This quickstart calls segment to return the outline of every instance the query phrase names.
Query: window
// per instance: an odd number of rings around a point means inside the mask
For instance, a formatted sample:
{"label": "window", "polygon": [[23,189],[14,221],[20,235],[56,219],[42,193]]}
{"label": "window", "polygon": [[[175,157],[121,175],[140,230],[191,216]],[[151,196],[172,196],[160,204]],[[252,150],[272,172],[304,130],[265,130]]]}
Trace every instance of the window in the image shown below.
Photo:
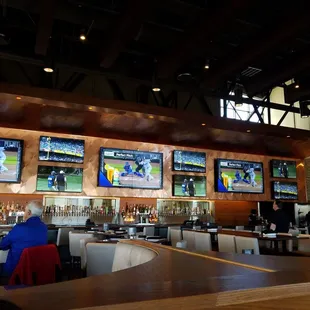
{"label": "window", "polygon": [[[226,101],[227,105],[227,118],[245,121],[249,121],[251,122],[258,123],[260,122],[258,116],[255,112],[253,106],[248,104],[244,104],[240,107],[235,107],[235,103],[232,101]],[[221,113],[221,117],[224,117],[224,100],[220,100]],[[262,116],[262,118],[264,118],[263,111],[263,107],[258,107],[258,111]]]}

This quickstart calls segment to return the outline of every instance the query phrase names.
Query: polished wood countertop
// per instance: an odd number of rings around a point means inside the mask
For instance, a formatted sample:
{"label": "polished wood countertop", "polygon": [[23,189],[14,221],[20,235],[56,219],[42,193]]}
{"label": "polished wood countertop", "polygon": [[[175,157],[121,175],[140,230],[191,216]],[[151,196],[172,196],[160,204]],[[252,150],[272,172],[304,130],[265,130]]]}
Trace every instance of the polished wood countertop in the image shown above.
{"label": "polished wood countertop", "polygon": [[183,250],[150,243],[143,241],[124,241],[150,248],[157,252],[158,256],[150,262],[128,269],[106,275],[89,277],[82,279],[47,285],[5,292],[4,297],[13,302],[25,310],[74,309],[127,303],[205,294],[215,294],[232,291],[291,284],[297,284],[310,282],[310,268],[307,259],[296,257],[269,257],[249,255],[237,255],[211,252],[206,254],[187,252]]}

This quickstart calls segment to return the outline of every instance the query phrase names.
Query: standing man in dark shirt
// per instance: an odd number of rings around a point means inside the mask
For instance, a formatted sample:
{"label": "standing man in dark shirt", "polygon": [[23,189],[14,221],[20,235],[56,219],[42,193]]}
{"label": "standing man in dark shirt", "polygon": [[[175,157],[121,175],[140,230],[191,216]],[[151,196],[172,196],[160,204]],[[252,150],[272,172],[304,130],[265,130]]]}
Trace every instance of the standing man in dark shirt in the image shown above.
{"label": "standing man in dark shirt", "polygon": [[64,171],[61,170],[59,174],[59,175],[56,176],[55,183],[57,186],[58,191],[66,191],[67,189],[67,180],[65,176]]}
{"label": "standing man in dark shirt", "polygon": [[193,197],[194,195],[195,197],[196,192],[194,180],[191,178],[190,179],[188,185],[189,196]]}
{"label": "standing man in dark shirt", "polygon": [[277,200],[275,200],[273,206],[274,213],[272,218],[271,225],[271,229],[275,230],[276,232],[283,233],[288,233],[290,222],[289,224],[289,219],[285,213],[282,209],[282,205],[281,201]]}

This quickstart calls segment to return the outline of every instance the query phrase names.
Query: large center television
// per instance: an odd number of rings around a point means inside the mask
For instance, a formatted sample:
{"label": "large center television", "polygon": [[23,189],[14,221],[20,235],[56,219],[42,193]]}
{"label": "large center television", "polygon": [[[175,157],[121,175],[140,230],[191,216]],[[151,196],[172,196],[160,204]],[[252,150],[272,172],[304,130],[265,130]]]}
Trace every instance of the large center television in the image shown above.
{"label": "large center television", "polygon": [[271,160],[271,176],[274,178],[281,178],[292,179],[296,179],[297,175],[296,170],[296,163],[295,161],[277,160]]}
{"label": "large center television", "polygon": [[272,182],[272,197],[273,199],[290,200],[297,200],[298,198],[298,187],[297,182],[279,182],[276,181]]}
{"label": "large center television", "polygon": [[36,191],[55,192],[82,192],[83,184],[83,169],[80,168],[51,166],[38,166],[37,180]]}
{"label": "large center television", "polygon": [[149,152],[132,150],[126,150],[101,147],[100,150],[98,186],[105,187],[117,187],[143,189],[161,189],[163,186],[163,157],[162,153]]}
{"label": "large center television", "polygon": [[254,162],[237,160],[225,159],[219,159],[216,161],[215,174],[215,186],[216,191],[220,192],[243,193],[264,193],[264,188],[263,165],[261,162]]}
{"label": "large center television", "polygon": [[206,172],[206,153],[201,152],[185,151],[175,150],[173,153],[173,169],[174,171],[195,172]]}
{"label": "large center television", "polygon": [[5,183],[19,183],[21,179],[21,171],[23,151],[23,140],[18,140],[12,139],[0,138],[0,182]]}
{"label": "large center television", "polygon": [[41,135],[39,145],[39,160],[42,161],[58,162],[77,163],[82,164],[84,160],[84,140],[80,140],[63,138],[44,136]]}
{"label": "large center television", "polygon": [[204,176],[188,175],[173,175],[173,196],[192,197],[205,197],[206,195],[206,177]]}

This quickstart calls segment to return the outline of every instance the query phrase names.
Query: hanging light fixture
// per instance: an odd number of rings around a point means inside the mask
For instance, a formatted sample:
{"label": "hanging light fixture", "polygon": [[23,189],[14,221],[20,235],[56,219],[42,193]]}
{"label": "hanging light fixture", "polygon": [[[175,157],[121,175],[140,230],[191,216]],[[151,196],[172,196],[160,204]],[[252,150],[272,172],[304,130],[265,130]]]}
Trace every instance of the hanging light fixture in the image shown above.
{"label": "hanging light fixture", "polygon": [[157,61],[158,60],[154,59],[154,71],[152,79],[152,91],[155,92],[160,92],[161,90],[161,89],[158,83],[157,82]]}
{"label": "hanging light fixture", "polygon": [[51,58],[47,58],[45,61],[45,64],[43,70],[47,73],[53,73],[54,71],[54,64],[52,59]]}
{"label": "hanging light fixture", "polygon": [[241,88],[239,87],[237,87],[237,89],[236,87],[234,91],[235,95],[235,107],[241,107],[243,105],[242,98],[243,92]]}
{"label": "hanging light fixture", "polygon": [[86,34],[84,29],[82,29],[80,33],[80,37],[79,37],[81,41],[85,41],[86,39]]}
{"label": "hanging light fixture", "polygon": [[204,69],[208,70],[210,67],[210,63],[209,59],[206,59],[204,66]]}

